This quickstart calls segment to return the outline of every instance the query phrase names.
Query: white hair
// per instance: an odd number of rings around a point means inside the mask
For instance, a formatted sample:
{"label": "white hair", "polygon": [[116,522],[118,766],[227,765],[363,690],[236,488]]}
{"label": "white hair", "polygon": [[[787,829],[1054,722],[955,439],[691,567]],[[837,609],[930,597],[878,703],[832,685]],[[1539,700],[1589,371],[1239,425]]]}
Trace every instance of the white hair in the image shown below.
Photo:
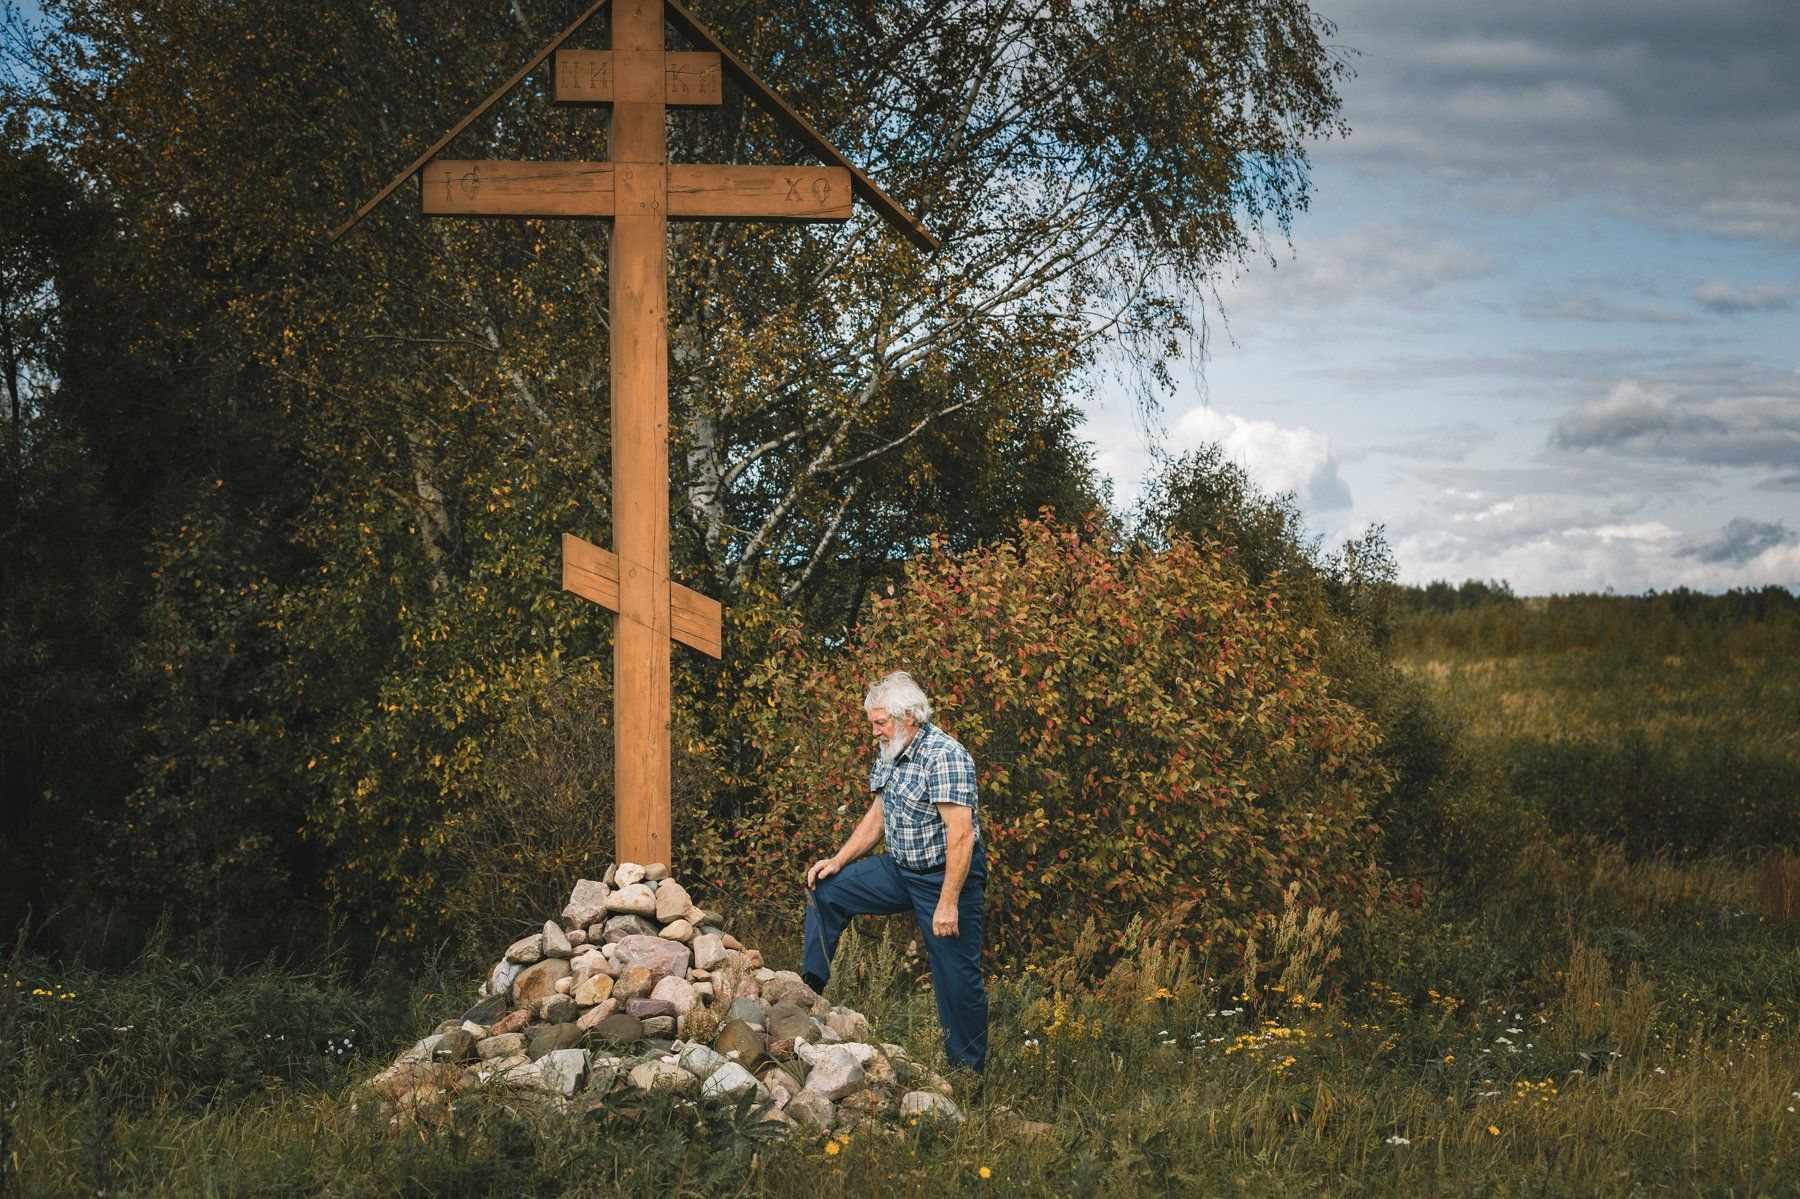
{"label": "white hair", "polygon": [[908,719],[921,727],[928,722],[933,714],[933,708],[924,691],[908,672],[894,671],[884,676],[869,687],[864,700],[865,711],[881,708],[891,717]]}

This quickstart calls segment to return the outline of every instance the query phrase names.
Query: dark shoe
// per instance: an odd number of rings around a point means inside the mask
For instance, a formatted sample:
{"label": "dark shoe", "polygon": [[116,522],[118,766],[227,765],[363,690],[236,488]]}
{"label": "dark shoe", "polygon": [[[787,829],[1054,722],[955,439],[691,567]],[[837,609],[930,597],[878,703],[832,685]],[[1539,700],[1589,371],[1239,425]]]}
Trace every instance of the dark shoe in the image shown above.
{"label": "dark shoe", "polygon": [[801,978],[804,983],[817,994],[822,995],[826,985],[825,981],[810,973],[802,973]]}

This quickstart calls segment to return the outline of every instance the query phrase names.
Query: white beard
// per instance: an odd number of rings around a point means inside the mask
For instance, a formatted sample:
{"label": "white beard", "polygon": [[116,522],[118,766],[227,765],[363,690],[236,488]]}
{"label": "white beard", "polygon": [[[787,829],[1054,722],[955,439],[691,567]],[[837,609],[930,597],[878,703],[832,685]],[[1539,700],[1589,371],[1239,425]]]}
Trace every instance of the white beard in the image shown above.
{"label": "white beard", "polygon": [[896,736],[878,742],[879,746],[879,760],[884,765],[890,765],[906,747],[912,738],[908,735],[904,737]]}

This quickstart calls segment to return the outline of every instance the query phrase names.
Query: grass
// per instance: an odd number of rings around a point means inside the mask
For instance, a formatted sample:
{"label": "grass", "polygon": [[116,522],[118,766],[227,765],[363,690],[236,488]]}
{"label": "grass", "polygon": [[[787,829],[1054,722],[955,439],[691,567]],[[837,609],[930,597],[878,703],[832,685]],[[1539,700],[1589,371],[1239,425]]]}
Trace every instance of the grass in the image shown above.
{"label": "grass", "polygon": [[1490,763],[1510,797],[1544,816],[1558,833],[1621,844],[1636,854],[1800,848],[1800,680],[1800,622],[1783,611],[1765,620],[1720,623],[1681,618],[1666,605],[1625,597],[1572,597],[1414,618],[1402,625],[1397,656],[1405,669],[1429,685],[1435,698],[1465,729],[1475,752]]}
{"label": "grass", "polygon": [[[1800,642],[1789,624],[1693,625],[1610,600],[1456,613],[1404,629],[1402,658],[1464,727],[1498,780],[1497,801],[1560,831],[1473,888],[1428,894],[1419,906],[1287,923],[1260,950],[1270,969],[1252,992],[1222,967],[1149,943],[1103,973],[1080,944],[1059,961],[991,982],[992,1048],[987,1095],[963,1128],[771,1141],[746,1113],[612,1103],[578,1116],[482,1098],[440,1127],[387,1124],[356,1099],[356,1083],[473,995],[476,973],[439,964],[408,973],[256,967],[233,972],[172,959],[153,945],[134,963],[68,967],[15,955],[0,1004],[0,1169],[28,1195],[408,1196],[767,1195],[871,1199],[903,1195],[1800,1195],[1800,860],[1792,852],[1800,798]],[[933,1003],[904,947],[906,925],[890,921],[846,941],[832,992],[930,1064],[942,1066]],[[746,930],[778,968],[798,959],[794,929]]]}
{"label": "grass", "polygon": [[[1793,927],[1758,909],[1762,870],[1730,859],[1637,862],[1609,854],[1538,862],[1529,891],[1499,889],[1478,909],[1413,911],[1409,928],[1367,930],[1364,939],[1395,938],[1390,979],[1339,980],[1338,995],[1233,992],[1198,963],[1149,948],[1082,993],[1058,995],[1056,967],[994,982],[994,1041],[987,1100],[959,1132],[911,1128],[898,1140],[762,1142],[742,1121],[665,1106],[573,1116],[485,1102],[441,1129],[388,1125],[350,1103],[354,1083],[463,999],[444,973],[384,982],[260,969],[227,975],[148,956],[129,971],[51,973],[22,960],[12,988],[20,1048],[9,1067],[14,1148],[25,1193],[47,1195],[581,1195],[619,1192],[786,1195],[1019,1194],[1792,1194],[1800,1163],[1800,1049],[1800,950]],[[847,938],[843,996],[928,1058],[937,1050],[930,996],[910,981],[891,925],[870,939]]]}

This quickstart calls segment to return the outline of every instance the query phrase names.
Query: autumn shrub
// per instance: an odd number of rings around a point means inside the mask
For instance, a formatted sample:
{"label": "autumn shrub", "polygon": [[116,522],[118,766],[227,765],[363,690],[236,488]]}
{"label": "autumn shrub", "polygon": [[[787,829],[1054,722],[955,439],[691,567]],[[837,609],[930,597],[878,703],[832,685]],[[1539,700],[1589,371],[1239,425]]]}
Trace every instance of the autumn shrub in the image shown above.
{"label": "autumn shrub", "polygon": [[1222,549],[1177,539],[1164,548],[1119,547],[1096,530],[1025,521],[1014,540],[958,556],[938,552],[911,561],[899,586],[873,602],[864,621],[839,643],[811,637],[793,622],[774,631],[771,652],[742,687],[732,723],[760,751],[745,815],[730,846],[746,895],[766,906],[797,905],[796,873],[801,859],[834,851],[865,809],[871,746],[860,704],[868,681],[895,667],[914,671],[938,707],[938,724],[969,747],[979,770],[982,834],[989,855],[988,946],[1003,965],[1044,957],[1071,941],[1090,918],[1115,948],[1134,915],[1190,906],[1181,937],[1190,946],[1229,953],[1257,926],[1272,927],[1286,887],[1298,883],[1300,902],[1346,909],[1376,901],[1385,881],[1374,852],[1379,832],[1369,816],[1391,781],[1377,757],[1378,730],[1333,693],[1316,660],[1317,633],[1294,619],[1273,587],[1252,585]]}

